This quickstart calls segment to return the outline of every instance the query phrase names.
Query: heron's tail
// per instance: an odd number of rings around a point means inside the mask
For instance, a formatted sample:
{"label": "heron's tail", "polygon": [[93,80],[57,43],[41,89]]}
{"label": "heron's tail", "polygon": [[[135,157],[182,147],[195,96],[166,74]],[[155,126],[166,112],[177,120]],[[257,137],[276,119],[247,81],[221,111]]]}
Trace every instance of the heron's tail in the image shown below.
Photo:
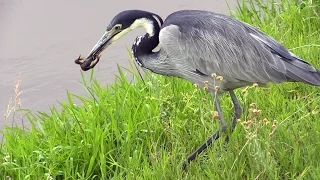
{"label": "heron's tail", "polygon": [[320,86],[320,70],[317,70],[316,76],[318,77],[317,80],[318,78],[317,83],[316,83],[313,85]]}
{"label": "heron's tail", "polygon": [[316,86],[320,86],[320,70],[314,68],[310,65],[311,68],[313,68],[313,71],[307,70],[303,68],[296,66],[293,65],[293,66],[288,69],[287,77],[293,80],[294,81],[302,82],[308,84]]}
{"label": "heron's tail", "polygon": [[320,86],[320,70],[316,70],[316,72],[309,72],[310,76],[310,79],[306,79],[304,82],[308,84],[316,86]]}

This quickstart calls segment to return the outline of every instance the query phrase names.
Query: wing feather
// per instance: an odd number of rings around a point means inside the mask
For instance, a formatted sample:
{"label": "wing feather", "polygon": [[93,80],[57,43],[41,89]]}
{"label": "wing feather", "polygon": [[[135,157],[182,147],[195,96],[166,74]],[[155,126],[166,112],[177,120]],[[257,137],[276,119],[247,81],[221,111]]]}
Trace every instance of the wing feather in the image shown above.
{"label": "wing feather", "polygon": [[307,63],[298,58],[279,43],[263,33],[248,25],[228,16],[208,12],[196,11],[182,11],[178,14],[172,14],[166,20],[160,33],[160,45],[177,67],[183,73],[199,71],[207,75],[215,73],[224,77],[228,83],[233,82],[246,82],[247,84],[272,82],[277,83],[285,81],[310,80],[310,77],[304,76],[305,71],[316,72],[317,70]]}

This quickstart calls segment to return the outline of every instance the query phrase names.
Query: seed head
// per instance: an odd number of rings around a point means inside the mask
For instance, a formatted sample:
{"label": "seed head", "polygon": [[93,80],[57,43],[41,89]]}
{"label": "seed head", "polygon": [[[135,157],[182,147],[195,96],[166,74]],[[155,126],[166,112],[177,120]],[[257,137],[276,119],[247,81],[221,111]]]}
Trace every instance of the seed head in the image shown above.
{"label": "seed head", "polygon": [[219,119],[219,115],[217,111],[214,111],[214,119]]}
{"label": "seed head", "polygon": [[240,123],[243,125],[247,125],[247,121],[244,121]]}
{"label": "seed head", "polygon": [[260,114],[261,110],[256,109],[253,109],[252,113],[253,112],[255,116],[258,116]]}
{"label": "seed head", "polygon": [[212,73],[211,76],[212,78],[216,78],[217,74],[216,76],[216,73]]}
{"label": "seed head", "polygon": [[220,90],[220,86],[215,86],[215,91],[219,91]]}
{"label": "seed head", "polygon": [[256,108],[256,103],[252,103],[248,106],[250,106],[250,108]]}
{"label": "seed head", "polygon": [[196,82],[194,85],[195,88],[198,88],[199,86]]}
{"label": "seed head", "polygon": [[254,82],[253,87],[258,87],[258,85],[259,84],[255,83]]}
{"label": "seed head", "polygon": [[277,124],[277,120],[274,120],[273,123],[272,128],[275,129]]}
{"label": "seed head", "polygon": [[223,79],[223,77],[221,76],[217,76],[216,79],[220,81],[224,80]]}

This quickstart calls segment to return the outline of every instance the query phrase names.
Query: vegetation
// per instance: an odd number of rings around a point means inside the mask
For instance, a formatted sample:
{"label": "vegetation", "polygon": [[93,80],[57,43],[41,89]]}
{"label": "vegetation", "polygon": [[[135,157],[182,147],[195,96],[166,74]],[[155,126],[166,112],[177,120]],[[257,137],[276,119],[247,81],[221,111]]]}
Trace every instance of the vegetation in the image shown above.
{"label": "vegetation", "polygon": [[[132,66],[131,71],[119,67],[119,75],[114,83],[104,87],[93,78],[93,70],[90,78],[83,77],[83,84],[89,93],[87,98],[68,93],[68,101],[61,103],[61,111],[53,107],[49,113],[27,113],[25,117],[32,125],[28,127],[6,127],[3,132],[5,140],[0,149],[0,175],[2,179],[200,179],[318,179],[320,175],[320,101],[319,88],[299,83],[286,83],[279,85],[270,84],[267,88],[252,86],[236,90],[244,110],[243,115],[230,139],[229,143],[225,148],[222,138],[189,165],[187,171],[181,170],[181,162],[209,136],[215,131],[219,124],[214,118],[212,96],[185,80],[158,75],[146,72],[143,82]],[[305,1],[299,4],[286,1],[263,3],[252,0],[247,3],[240,3],[234,15],[238,18],[255,26],[273,37],[302,58],[320,68],[320,31],[319,2]],[[232,104],[229,96],[226,95],[220,98],[226,121],[232,117]],[[81,101],[77,106],[75,101]]]}

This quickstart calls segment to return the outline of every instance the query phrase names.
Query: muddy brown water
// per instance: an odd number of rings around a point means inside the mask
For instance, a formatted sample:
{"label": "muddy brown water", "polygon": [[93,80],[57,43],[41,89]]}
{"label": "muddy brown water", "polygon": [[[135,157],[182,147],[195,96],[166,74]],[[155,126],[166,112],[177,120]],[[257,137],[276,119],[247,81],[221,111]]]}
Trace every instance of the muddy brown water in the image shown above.
{"label": "muddy brown water", "polygon": [[[52,105],[59,106],[57,101],[63,101],[67,99],[66,91],[81,95],[87,95],[80,83],[81,80],[80,67],[73,62],[79,54],[86,56],[93,46],[101,36],[111,19],[119,12],[126,9],[141,9],[151,11],[156,13],[164,19],[172,12],[183,9],[203,9],[225,14],[230,14],[227,4],[225,0],[174,0],[148,1],[144,0],[124,1],[114,1],[98,0],[94,1],[80,0],[57,0],[53,1],[33,0],[0,0],[0,109],[1,115],[5,113],[9,99],[14,96],[14,88],[20,72],[21,78],[21,82],[20,89],[22,92],[20,96],[22,107],[34,111],[43,111],[47,112]],[[106,84],[113,82],[117,71],[117,63],[121,66],[128,67],[129,56],[126,49],[126,46],[130,47],[136,36],[144,33],[142,28],[128,34],[110,47],[102,53],[102,59],[95,68],[95,77],[102,83]],[[236,0],[227,0],[231,9],[235,10],[236,4]],[[0,119],[0,130],[5,125],[3,115]],[[90,74],[89,70],[85,75]]]}

